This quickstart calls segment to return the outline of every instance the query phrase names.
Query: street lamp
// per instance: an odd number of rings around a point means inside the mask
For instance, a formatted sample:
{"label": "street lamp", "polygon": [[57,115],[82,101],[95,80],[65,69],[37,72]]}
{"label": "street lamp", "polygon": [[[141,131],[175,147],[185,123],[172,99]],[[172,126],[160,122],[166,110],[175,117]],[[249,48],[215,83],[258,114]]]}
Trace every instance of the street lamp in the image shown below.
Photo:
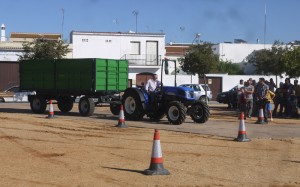
{"label": "street lamp", "polygon": [[201,34],[200,33],[196,33],[195,36],[194,40],[192,41],[192,45],[193,45],[196,39],[199,38],[200,38]]}
{"label": "street lamp", "polygon": [[135,9],[132,13],[136,18],[136,34],[137,32],[137,19],[139,12],[136,10]]}

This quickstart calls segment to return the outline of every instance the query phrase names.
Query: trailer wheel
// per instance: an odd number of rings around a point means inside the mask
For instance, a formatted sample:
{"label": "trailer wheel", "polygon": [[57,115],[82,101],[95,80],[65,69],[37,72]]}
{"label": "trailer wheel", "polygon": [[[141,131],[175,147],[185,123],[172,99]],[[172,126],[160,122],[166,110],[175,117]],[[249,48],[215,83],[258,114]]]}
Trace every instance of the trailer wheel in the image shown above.
{"label": "trailer wheel", "polygon": [[186,116],[186,109],[184,105],[180,102],[176,101],[173,101],[169,103],[167,111],[167,116],[168,120],[171,124],[178,125],[182,124],[185,120]]}
{"label": "trailer wheel", "polygon": [[113,115],[119,115],[120,111],[120,103],[115,102],[111,102],[113,103],[110,103],[110,111],[111,111]]}
{"label": "trailer wheel", "polygon": [[200,101],[196,101],[196,102],[192,104],[191,111],[191,118],[192,118],[194,122],[199,123],[205,123],[208,119],[210,114],[208,105],[204,102]]}
{"label": "trailer wheel", "polygon": [[72,110],[73,106],[73,102],[72,98],[68,96],[63,96],[65,97],[59,97],[58,100],[58,104],[57,104],[60,111],[64,113],[66,113]]}
{"label": "trailer wheel", "polygon": [[82,116],[90,116],[94,113],[95,105],[95,104],[92,98],[84,97],[82,97],[79,102],[79,111]]}
{"label": "trailer wheel", "polygon": [[45,112],[46,110],[47,104],[46,99],[42,96],[34,96],[34,97],[30,102],[30,106],[32,111],[37,114],[41,114]]}
{"label": "trailer wheel", "polygon": [[145,112],[143,109],[141,100],[137,92],[133,90],[130,89],[125,92],[123,96],[123,101],[122,101],[124,108],[124,114],[127,119],[134,120],[141,120],[145,114]]}

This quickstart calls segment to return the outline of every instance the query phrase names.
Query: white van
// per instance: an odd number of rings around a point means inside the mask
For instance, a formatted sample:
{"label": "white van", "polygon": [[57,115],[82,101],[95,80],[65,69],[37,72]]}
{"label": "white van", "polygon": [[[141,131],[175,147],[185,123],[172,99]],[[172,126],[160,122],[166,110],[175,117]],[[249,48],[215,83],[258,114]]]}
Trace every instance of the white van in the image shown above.
{"label": "white van", "polygon": [[[200,100],[205,102],[206,97],[209,102],[211,100],[213,96],[211,90],[208,85],[202,84],[183,84],[179,86],[185,87],[189,87],[194,89],[194,97],[196,100]],[[207,92],[207,96],[205,96],[205,89]]]}

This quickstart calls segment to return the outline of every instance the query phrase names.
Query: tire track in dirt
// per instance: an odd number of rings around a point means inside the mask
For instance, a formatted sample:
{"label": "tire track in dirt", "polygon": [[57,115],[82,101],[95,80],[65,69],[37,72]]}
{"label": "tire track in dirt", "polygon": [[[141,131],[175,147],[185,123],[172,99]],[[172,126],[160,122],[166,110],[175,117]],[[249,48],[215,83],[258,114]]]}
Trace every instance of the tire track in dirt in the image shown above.
{"label": "tire track in dirt", "polygon": [[29,180],[25,179],[18,178],[5,175],[1,175],[0,177],[3,178],[8,178],[13,181],[15,181],[24,182],[32,185],[47,186],[63,187],[68,187],[68,186],[57,184],[44,182],[38,181]]}
{"label": "tire track in dirt", "polygon": [[13,138],[12,136],[8,136],[7,134],[0,130],[0,134],[2,134],[2,137],[8,137],[5,140],[9,141],[13,143],[19,147],[24,151],[38,158],[40,158],[44,160],[53,164],[62,165],[60,164],[67,165],[65,162],[59,161],[51,158],[54,157],[63,156],[66,154],[64,153],[43,153],[34,149],[30,147],[28,147],[19,142],[18,139],[23,139],[21,138]]}

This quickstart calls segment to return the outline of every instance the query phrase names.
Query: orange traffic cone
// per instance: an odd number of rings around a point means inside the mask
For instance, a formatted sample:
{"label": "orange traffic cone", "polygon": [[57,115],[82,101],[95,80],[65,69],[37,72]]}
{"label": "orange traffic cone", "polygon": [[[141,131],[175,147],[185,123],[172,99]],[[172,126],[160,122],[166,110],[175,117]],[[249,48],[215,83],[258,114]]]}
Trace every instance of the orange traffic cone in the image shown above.
{"label": "orange traffic cone", "polygon": [[256,124],[266,124],[265,120],[264,122],[264,116],[263,109],[264,108],[260,107],[258,118],[258,121],[257,119]]}
{"label": "orange traffic cone", "polygon": [[168,175],[170,174],[169,171],[164,168],[163,163],[161,147],[160,142],[159,133],[157,129],[155,129],[153,145],[152,150],[152,154],[151,161],[149,169],[145,170],[144,173],[146,175]]}
{"label": "orange traffic cone", "polygon": [[128,127],[125,123],[125,119],[124,114],[123,105],[121,104],[120,106],[119,119],[118,123],[116,127],[123,128],[127,128]]}
{"label": "orange traffic cone", "polygon": [[54,115],[54,111],[53,107],[52,100],[50,100],[49,111],[49,113],[47,117],[47,118],[51,119],[49,118],[54,118],[55,116]]}
{"label": "orange traffic cone", "polygon": [[241,112],[240,117],[240,122],[239,126],[238,137],[234,140],[236,141],[243,142],[247,142],[251,141],[251,140],[247,138],[245,125],[244,120],[244,112]]}

